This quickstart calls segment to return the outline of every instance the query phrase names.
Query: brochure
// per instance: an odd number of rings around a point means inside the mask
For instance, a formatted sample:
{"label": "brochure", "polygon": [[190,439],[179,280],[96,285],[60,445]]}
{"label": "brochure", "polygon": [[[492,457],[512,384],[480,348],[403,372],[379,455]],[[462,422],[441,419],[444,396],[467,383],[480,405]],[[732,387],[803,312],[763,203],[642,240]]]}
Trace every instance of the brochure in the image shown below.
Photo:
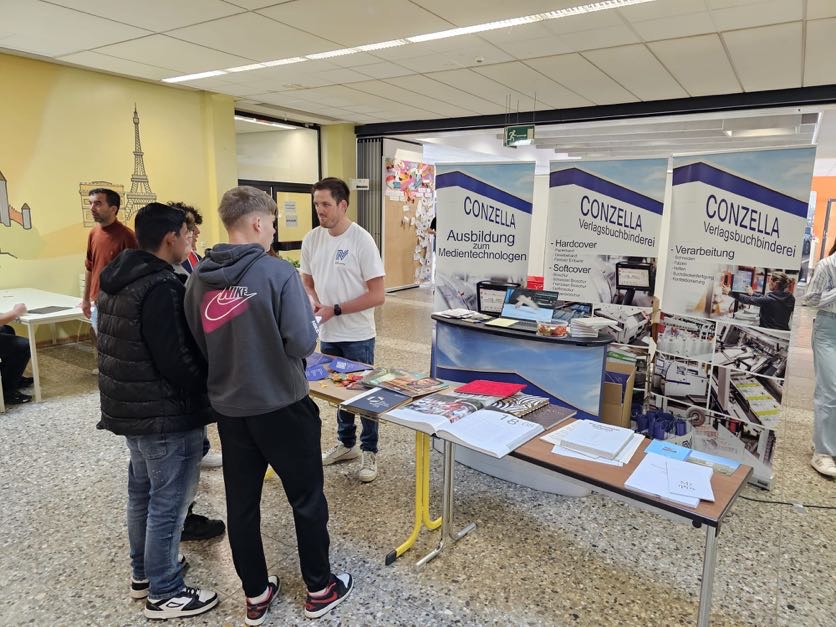
{"label": "brochure", "polygon": [[350,412],[374,418],[409,401],[411,397],[383,388],[378,387],[366,391],[341,403],[340,408]]}

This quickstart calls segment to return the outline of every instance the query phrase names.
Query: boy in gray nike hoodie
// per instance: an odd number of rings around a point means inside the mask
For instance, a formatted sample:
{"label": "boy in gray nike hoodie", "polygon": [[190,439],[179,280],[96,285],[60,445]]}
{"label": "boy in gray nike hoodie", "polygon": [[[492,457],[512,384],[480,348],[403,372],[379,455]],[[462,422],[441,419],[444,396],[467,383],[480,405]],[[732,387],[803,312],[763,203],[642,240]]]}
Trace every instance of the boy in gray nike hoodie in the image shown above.
{"label": "boy in gray nike hoodie", "polygon": [[294,515],[301,571],[308,591],[304,613],[311,618],[326,614],[349,594],[354,582],[349,574],[332,575],[329,562],[328,507],[323,491],[320,438],[321,423],[317,406],[309,397],[303,359],[315,350],[318,329],[301,278],[290,263],[266,254],[275,233],[276,203],[261,190],[243,185],[225,192],[218,211],[229,235],[229,244],[217,244],[187,280],[185,304],[187,322],[208,363],[208,396],[217,419],[224,456],[224,478],[227,500],[228,536],[235,566],[247,598],[247,624],[260,624],[279,590],[278,577],[268,576],[260,531],[260,504],[263,479],[269,463],[280,477]]}

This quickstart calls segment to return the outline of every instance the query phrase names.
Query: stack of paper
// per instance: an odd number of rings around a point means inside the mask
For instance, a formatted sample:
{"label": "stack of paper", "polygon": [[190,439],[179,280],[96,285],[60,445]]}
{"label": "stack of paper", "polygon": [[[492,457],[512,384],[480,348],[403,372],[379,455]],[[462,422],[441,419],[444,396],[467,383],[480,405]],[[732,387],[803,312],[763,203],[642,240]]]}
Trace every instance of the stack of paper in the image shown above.
{"label": "stack of paper", "polygon": [[625,487],[635,491],[654,496],[690,507],[697,507],[701,499],[711,501],[715,500],[711,485],[712,469],[660,456],[648,452],[625,483]]}
{"label": "stack of paper", "polygon": [[634,433],[631,429],[589,420],[584,420],[573,423],[577,425],[570,432],[563,436],[561,443],[563,447],[588,455],[610,459],[614,459],[633,437]]}
{"label": "stack of paper", "polygon": [[589,317],[585,318],[573,318],[570,323],[570,334],[572,337],[589,338],[596,338],[600,329],[609,326],[617,326],[616,322],[607,318],[599,317]]}
{"label": "stack of paper", "polygon": [[580,452],[564,446],[562,441],[587,421],[576,421],[540,438],[555,445],[551,453],[573,458],[616,466],[622,466],[628,463],[645,438],[642,434],[630,432],[630,437],[614,458]]}

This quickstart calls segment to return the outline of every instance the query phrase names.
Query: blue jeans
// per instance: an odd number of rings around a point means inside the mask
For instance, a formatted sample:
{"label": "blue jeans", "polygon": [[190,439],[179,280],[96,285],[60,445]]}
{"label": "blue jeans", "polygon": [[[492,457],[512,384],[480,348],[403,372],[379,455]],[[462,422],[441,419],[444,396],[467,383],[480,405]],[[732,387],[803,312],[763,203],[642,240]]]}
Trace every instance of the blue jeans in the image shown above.
{"label": "blue jeans", "polygon": [[125,437],[130,452],[127,513],[132,575],[137,580],[149,579],[149,596],[155,600],[171,598],[185,587],[178,556],[181,533],[188,506],[192,501],[196,491],[203,446],[203,427],[184,432]]}
{"label": "blue jeans", "polygon": [[817,454],[836,456],[836,314],[818,310],[814,321],[812,339],[816,383],[814,393],[814,424],[813,443]]}
{"label": "blue jeans", "polygon": [[[320,342],[320,351],[324,354],[348,359],[371,365],[374,363],[374,356],[375,338],[366,340],[347,342]],[[338,438],[342,444],[348,448],[352,448],[356,443],[356,435],[355,414],[340,409],[337,413],[338,433]],[[360,450],[377,453],[378,435],[378,422],[361,416],[362,429],[360,439]]]}

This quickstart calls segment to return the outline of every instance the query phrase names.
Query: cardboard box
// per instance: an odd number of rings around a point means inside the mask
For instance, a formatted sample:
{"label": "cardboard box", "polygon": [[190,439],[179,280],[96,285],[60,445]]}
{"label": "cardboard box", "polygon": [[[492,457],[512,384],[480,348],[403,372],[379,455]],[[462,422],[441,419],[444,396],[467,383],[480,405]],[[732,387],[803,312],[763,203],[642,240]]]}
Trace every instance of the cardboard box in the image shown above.
{"label": "cardboard box", "polygon": [[[623,427],[630,428],[633,391],[635,380],[636,370],[635,365],[619,361],[607,360],[605,368],[605,380],[603,386],[602,408],[600,417],[602,422]],[[606,379],[608,372],[612,374],[610,382]]]}

